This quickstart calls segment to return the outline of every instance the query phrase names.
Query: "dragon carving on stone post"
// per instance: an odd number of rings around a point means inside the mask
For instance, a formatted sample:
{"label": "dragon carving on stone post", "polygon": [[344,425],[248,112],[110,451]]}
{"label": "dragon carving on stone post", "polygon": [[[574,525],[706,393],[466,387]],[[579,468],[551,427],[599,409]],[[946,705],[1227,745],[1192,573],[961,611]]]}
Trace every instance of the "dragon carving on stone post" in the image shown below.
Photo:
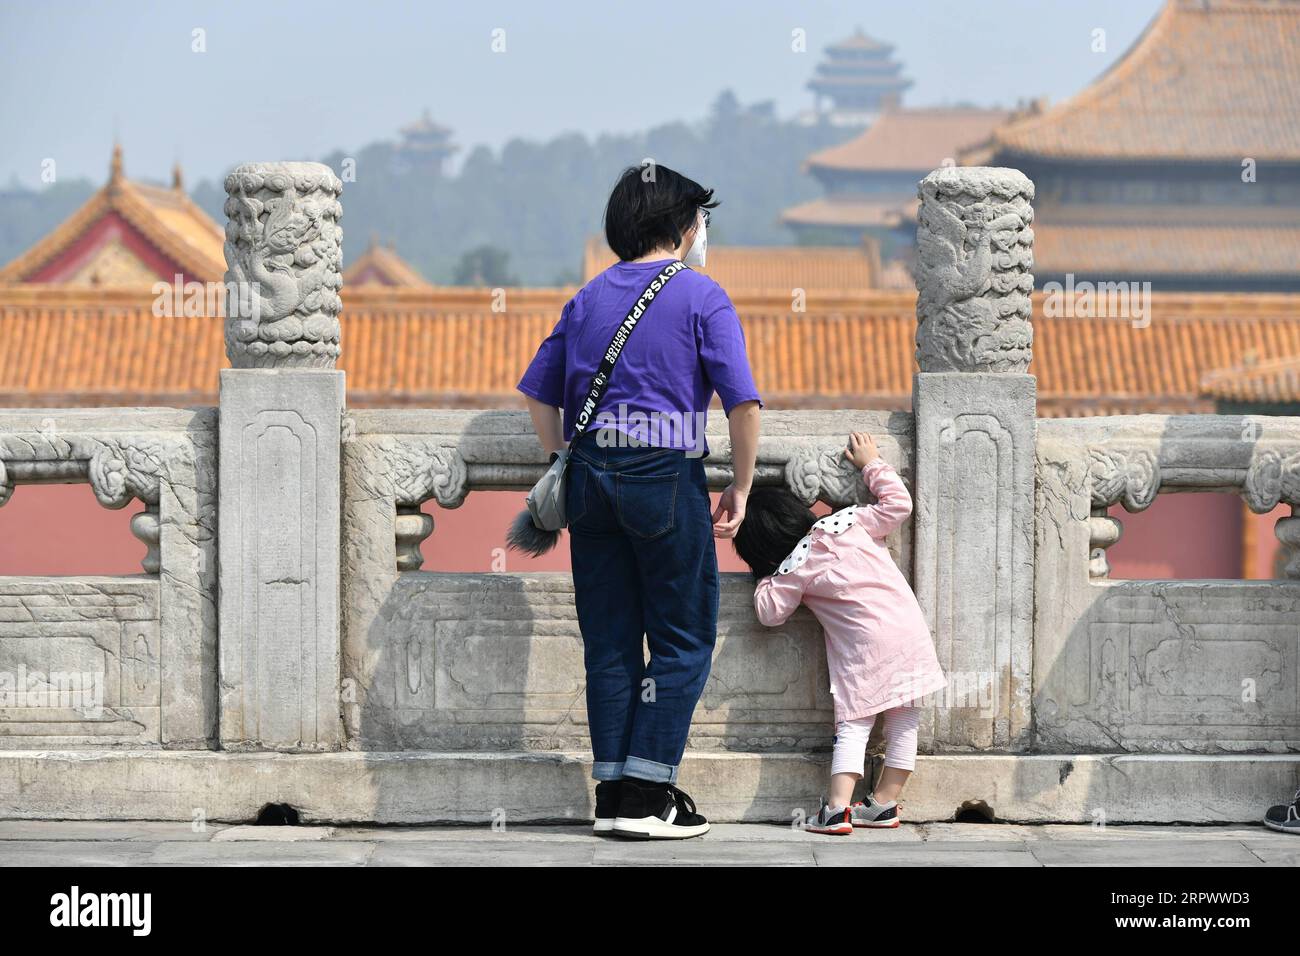
{"label": "dragon carving on stone post", "polygon": [[341,182],[326,165],[299,162],[249,164],[238,167],[226,178],[226,315],[225,334],[228,357],[235,368],[298,367],[333,369],[340,352],[341,227]]}

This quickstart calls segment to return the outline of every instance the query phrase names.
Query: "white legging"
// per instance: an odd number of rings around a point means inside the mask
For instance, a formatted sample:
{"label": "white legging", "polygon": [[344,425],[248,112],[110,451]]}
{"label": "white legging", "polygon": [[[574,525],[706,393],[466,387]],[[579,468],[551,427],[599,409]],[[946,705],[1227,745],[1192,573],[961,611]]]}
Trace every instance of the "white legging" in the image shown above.
{"label": "white legging", "polygon": [[865,768],[866,747],[877,716],[883,716],[886,745],[884,766],[910,771],[914,769],[917,749],[920,707],[902,706],[885,711],[880,715],[873,715],[858,719],[839,722],[836,726],[831,774],[850,773],[862,776]]}

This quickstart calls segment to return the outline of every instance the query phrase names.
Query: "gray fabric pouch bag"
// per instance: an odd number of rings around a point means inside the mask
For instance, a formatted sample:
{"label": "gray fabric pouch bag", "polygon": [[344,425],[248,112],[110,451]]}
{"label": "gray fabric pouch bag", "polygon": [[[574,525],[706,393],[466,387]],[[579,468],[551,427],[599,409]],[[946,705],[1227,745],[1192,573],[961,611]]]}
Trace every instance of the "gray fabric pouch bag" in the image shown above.
{"label": "gray fabric pouch bag", "polygon": [[567,488],[566,475],[569,457],[568,448],[554,454],[552,464],[529,492],[526,499],[527,510],[532,523],[541,531],[557,532],[566,526],[565,505],[565,495]]}

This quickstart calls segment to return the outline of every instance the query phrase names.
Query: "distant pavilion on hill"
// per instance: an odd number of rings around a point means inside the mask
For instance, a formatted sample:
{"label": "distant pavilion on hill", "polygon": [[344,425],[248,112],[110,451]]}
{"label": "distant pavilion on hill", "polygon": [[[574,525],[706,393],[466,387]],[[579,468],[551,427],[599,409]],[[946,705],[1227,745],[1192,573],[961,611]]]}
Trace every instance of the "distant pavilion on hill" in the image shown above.
{"label": "distant pavilion on hill", "polygon": [[869,124],[879,113],[899,107],[903,94],[913,83],[901,75],[901,66],[893,57],[894,47],[866,35],[859,27],[853,35],[825,48],[823,59],[806,85],[815,95],[815,114],[823,121],[836,125],[857,126]]}

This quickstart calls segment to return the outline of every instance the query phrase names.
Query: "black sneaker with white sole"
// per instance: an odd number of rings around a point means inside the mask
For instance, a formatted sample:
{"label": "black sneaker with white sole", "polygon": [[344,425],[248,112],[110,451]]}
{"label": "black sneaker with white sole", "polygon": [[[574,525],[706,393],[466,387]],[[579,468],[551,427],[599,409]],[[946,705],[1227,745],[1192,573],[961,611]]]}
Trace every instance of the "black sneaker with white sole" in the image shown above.
{"label": "black sneaker with white sole", "polygon": [[1296,792],[1293,803],[1273,806],[1266,812],[1264,820],[1266,826],[1276,831],[1300,835],[1300,791]]}
{"label": "black sneaker with white sole", "polygon": [[594,814],[595,820],[593,829],[594,833],[608,833],[613,831],[623,785],[623,780],[597,782],[595,789],[595,809]]}
{"label": "black sneaker with white sole", "polygon": [[690,796],[671,784],[625,779],[622,783],[622,790],[617,817],[614,822],[613,832],[621,836],[648,839],[684,839],[702,835],[710,829],[706,819],[696,811],[696,807]]}

